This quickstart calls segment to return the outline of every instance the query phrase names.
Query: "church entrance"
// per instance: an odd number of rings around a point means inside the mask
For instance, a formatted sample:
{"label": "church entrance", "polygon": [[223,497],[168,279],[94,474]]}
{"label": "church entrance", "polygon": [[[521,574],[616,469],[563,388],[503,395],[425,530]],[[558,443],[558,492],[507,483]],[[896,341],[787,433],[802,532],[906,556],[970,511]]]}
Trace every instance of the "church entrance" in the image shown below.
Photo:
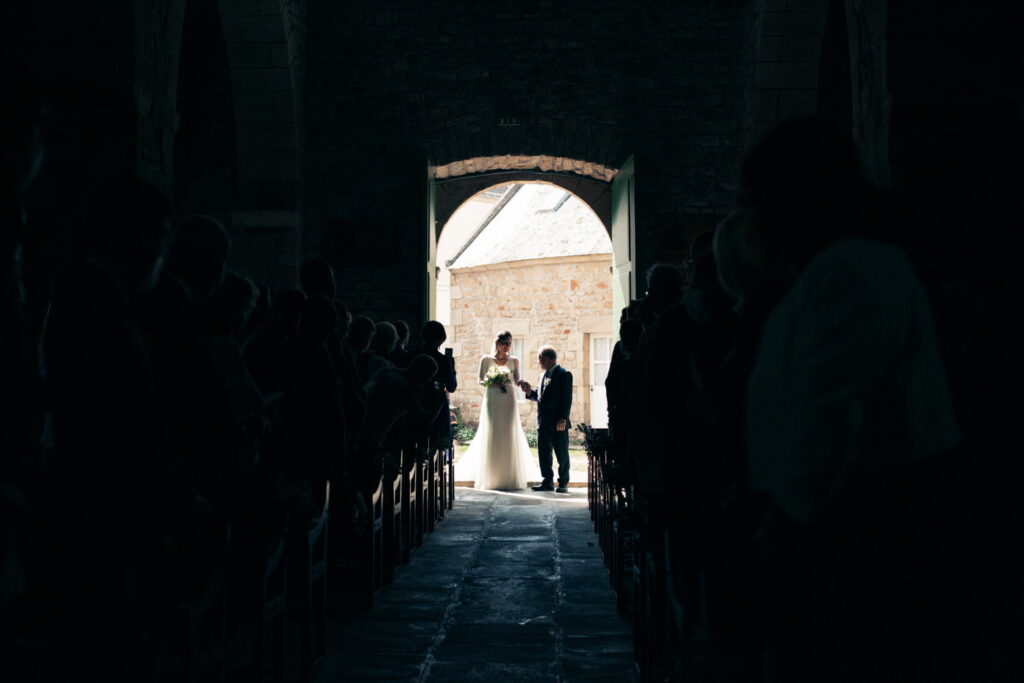
{"label": "church entrance", "polygon": [[[559,352],[558,362],[574,375],[573,422],[604,426],[608,423],[603,381],[614,333],[612,247],[606,226],[588,204],[564,188],[549,182],[503,182],[482,189],[463,203],[444,224],[436,248],[436,290],[434,296],[434,316],[445,325],[448,335],[446,346],[452,348],[461,387],[451,398],[461,444],[469,443],[479,422],[482,392],[477,384],[480,357],[492,353],[495,335],[508,330],[513,336],[512,355],[521,359],[523,378],[535,385],[542,371],[536,355],[542,345],[551,345]],[[516,389],[522,423],[532,447],[536,446],[536,405]],[[573,450],[573,482],[586,482],[585,456],[581,448]],[[569,442],[578,445],[580,433],[572,429]],[[539,469],[530,479],[539,479]]]}

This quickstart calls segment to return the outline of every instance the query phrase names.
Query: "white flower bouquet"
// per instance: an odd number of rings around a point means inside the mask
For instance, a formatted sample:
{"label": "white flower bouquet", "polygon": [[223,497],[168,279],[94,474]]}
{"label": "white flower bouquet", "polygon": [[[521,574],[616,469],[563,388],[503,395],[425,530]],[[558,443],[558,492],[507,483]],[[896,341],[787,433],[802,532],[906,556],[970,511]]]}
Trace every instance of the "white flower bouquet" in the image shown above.
{"label": "white flower bouquet", "polygon": [[505,385],[512,384],[512,378],[509,369],[497,366],[492,366],[488,371],[481,384],[486,387],[497,386],[503,393],[507,393],[507,389]]}

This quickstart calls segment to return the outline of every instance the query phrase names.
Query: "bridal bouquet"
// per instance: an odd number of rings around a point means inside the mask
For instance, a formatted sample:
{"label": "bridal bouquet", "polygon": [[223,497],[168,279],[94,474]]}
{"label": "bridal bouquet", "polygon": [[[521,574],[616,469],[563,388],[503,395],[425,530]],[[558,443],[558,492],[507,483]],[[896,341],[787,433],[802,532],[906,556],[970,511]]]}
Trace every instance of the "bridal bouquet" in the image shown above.
{"label": "bridal bouquet", "polygon": [[509,369],[497,366],[492,366],[487,373],[483,380],[482,384],[486,387],[497,386],[503,393],[507,393],[506,385],[512,383],[512,378]]}

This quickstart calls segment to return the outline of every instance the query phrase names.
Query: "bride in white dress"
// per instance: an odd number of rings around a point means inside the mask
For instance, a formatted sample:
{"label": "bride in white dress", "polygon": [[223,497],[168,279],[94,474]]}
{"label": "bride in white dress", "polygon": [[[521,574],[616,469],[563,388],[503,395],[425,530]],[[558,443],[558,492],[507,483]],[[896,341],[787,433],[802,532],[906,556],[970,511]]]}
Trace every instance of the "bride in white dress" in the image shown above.
{"label": "bride in white dress", "polygon": [[[512,334],[504,331],[495,341],[494,353],[481,359],[479,376],[480,384],[485,386],[478,431],[464,457],[471,467],[470,472],[476,471],[474,489],[517,490],[526,488],[528,468],[532,460],[532,454],[522,427],[514,387],[522,384],[519,359],[510,356]],[[506,370],[511,378],[512,384],[485,384],[489,375]]]}

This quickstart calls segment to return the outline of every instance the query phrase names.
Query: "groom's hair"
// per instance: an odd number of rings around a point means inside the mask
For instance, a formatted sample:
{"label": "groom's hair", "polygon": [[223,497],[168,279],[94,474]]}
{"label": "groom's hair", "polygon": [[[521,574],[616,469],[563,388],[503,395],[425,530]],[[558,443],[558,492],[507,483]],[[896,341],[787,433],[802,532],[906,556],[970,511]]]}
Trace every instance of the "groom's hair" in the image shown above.
{"label": "groom's hair", "polygon": [[541,347],[538,354],[542,357],[550,358],[557,361],[557,352],[553,346],[546,345]]}

